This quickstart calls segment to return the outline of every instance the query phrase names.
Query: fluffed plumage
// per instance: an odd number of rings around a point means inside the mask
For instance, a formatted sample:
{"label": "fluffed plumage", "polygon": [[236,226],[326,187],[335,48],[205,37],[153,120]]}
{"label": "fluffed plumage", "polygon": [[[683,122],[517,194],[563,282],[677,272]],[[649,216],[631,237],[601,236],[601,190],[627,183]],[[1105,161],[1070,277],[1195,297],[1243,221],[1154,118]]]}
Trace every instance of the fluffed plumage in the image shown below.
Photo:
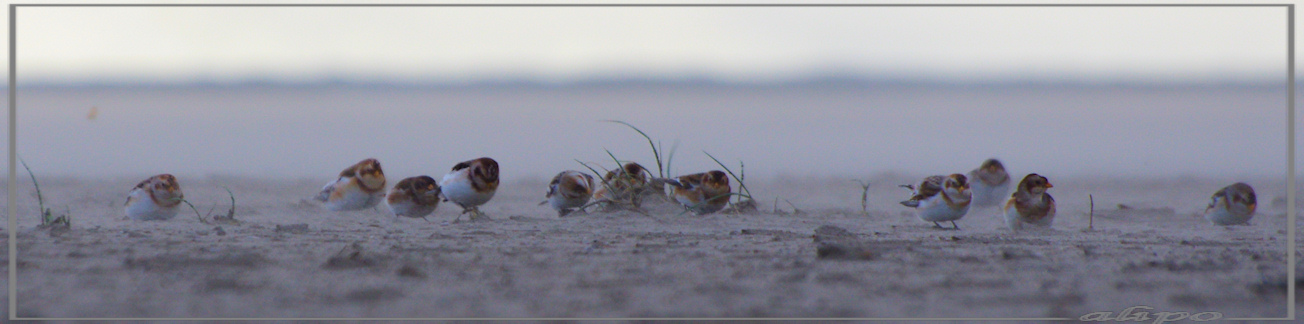
{"label": "fluffed plumage", "polygon": [[167,220],[176,216],[179,206],[184,198],[182,191],[176,178],[170,174],[161,174],[149,178],[137,184],[129,193],[124,205],[126,214],[133,220]]}

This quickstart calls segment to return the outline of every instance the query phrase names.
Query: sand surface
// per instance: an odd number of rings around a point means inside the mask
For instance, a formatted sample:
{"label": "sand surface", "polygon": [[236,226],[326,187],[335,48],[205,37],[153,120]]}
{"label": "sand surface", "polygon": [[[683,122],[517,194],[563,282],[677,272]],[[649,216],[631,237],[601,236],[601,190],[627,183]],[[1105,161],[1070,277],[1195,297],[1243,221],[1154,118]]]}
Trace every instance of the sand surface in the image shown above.
{"label": "sand surface", "polygon": [[[326,180],[268,180],[223,176],[179,178],[186,194],[202,211],[227,209],[226,185],[236,194],[239,225],[202,224],[190,210],[169,221],[141,222],[124,220],[121,207],[125,194],[140,178],[103,179],[53,178],[41,182],[48,206],[73,212],[73,229],[60,233],[37,229],[36,202],[30,181],[19,181],[19,219],[18,236],[18,279],[17,283],[18,315],[26,317],[1069,317],[1142,305],[1161,311],[1220,312],[1226,317],[1280,317],[1286,314],[1286,210],[1272,200],[1285,195],[1283,180],[1254,182],[1262,207],[1250,226],[1218,227],[1196,216],[1223,180],[1180,178],[1145,180],[1051,179],[1060,205],[1054,232],[1010,232],[991,210],[975,209],[958,223],[962,230],[938,230],[915,218],[909,209],[895,204],[909,195],[894,185],[912,182],[913,177],[885,175],[871,178],[867,214],[861,211],[861,188],[849,179],[800,180],[782,177],[747,184],[762,203],[758,214],[681,215],[674,205],[653,205],[651,217],[628,212],[582,214],[560,218],[546,206],[537,206],[544,192],[543,180],[506,181],[495,198],[482,208],[493,220],[450,222],[459,211],[443,204],[429,220],[395,218],[382,208],[357,212],[331,212],[308,200]],[[1095,195],[1094,231],[1087,231],[1089,194]],[[821,246],[844,248],[839,252],[820,257]]]}

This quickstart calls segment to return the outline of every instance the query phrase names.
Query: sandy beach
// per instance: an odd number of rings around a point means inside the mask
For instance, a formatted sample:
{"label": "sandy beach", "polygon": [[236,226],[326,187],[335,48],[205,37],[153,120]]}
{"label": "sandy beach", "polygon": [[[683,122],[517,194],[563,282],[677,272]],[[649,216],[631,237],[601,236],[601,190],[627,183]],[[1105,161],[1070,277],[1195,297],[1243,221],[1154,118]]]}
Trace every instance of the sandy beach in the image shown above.
{"label": "sandy beach", "polygon": [[[318,180],[263,180],[249,177],[217,176],[179,179],[188,198],[203,212],[223,213],[230,203],[223,185],[235,194],[237,224],[203,224],[187,209],[172,221],[126,221],[120,208],[127,190],[140,179],[49,178],[40,182],[49,207],[73,212],[71,231],[39,230],[35,194],[29,181],[19,181],[19,223],[18,236],[18,316],[31,317],[1070,317],[1143,305],[1167,312],[1220,312],[1225,318],[1280,317],[1286,313],[1285,208],[1271,202],[1284,194],[1284,181],[1254,181],[1262,206],[1250,226],[1216,227],[1198,217],[1212,192],[1223,185],[1216,180],[1191,178],[1112,180],[1104,178],[1052,179],[1060,206],[1053,232],[1012,232],[1006,229],[993,210],[974,209],[958,223],[962,230],[937,230],[896,203],[909,195],[895,185],[912,182],[913,176],[887,174],[871,177],[866,212],[861,211],[861,187],[849,178],[804,179],[779,177],[747,184],[762,205],[756,214],[681,215],[677,205],[650,204],[650,216],[629,212],[579,214],[562,218],[540,203],[546,184],[541,180],[509,180],[483,209],[492,220],[451,222],[459,210],[444,204],[427,220],[390,216],[385,209],[330,213],[309,199],[321,185]],[[1091,194],[1095,204],[1094,230],[1086,232]]]}

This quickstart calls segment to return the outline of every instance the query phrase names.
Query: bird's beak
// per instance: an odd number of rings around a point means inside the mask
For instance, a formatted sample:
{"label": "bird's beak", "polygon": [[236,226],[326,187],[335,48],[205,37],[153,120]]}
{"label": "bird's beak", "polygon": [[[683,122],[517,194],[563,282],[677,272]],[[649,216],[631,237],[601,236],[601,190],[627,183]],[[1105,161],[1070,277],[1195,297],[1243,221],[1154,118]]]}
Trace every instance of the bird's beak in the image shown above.
{"label": "bird's beak", "polygon": [[1047,183],[1046,186],[1046,188],[1053,188],[1053,185],[1049,183]]}

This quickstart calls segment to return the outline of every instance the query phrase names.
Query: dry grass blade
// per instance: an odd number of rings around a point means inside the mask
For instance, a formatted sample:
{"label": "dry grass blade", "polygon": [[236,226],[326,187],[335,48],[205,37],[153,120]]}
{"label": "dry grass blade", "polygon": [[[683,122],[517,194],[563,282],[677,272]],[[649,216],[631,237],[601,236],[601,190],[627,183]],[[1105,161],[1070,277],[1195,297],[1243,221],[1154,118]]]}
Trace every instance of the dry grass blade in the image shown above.
{"label": "dry grass blade", "polygon": [[672,168],[672,164],[674,155],[680,143],[679,140],[675,140],[670,151],[668,153],[665,168],[665,174],[669,175],[673,175]]}
{"label": "dry grass blade", "polygon": [[195,206],[187,200],[179,198],[175,198],[178,200],[183,203],[184,203],[190,207],[195,213],[199,221],[204,224],[209,224],[209,222],[203,218],[204,217],[200,214]]}
{"label": "dry grass blade", "polygon": [[622,124],[627,126],[634,130],[644,137],[648,142],[653,152],[654,157],[657,163],[659,173],[660,177],[665,177],[665,170],[660,156],[660,152],[657,147],[653,140],[647,134],[631,124],[623,121],[615,120],[603,120],[603,122],[609,122]]}
{"label": "dry grass blade", "polygon": [[788,200],[786,199],[783,200],[788,203],[794,210],[793,215],[799,215],[804,214],[804,213]]}
{"label": "dry grass blade", "polygon": [[33,173],[25,162],[25,160],[18,156],[20,162],[28,173],[33,182],[35,189],[37,193],[38,203],[38,207],[41,213],[42,217],[42,224],[46,224],[49,220],[50,215],[50,211],[45,208],[43,202],[43,195],[39,187],[39,183],[36,179]]}
{"label": "dry grass blade", "polygon": [[610,185],[604,177],[602,177],[603,173],[600,173],[593,168],[587,164],[577,159],[575,161],[583,166],[587,168],[595,174],[595,176],[599,178],[602,182],[604,186],[610,187]]}
{"label": "dry grass blade", "polygon": [[1089,194],[1090,207],[1089,220],[1089,225],[1088,230],[1094,230],[1094,199],[1093,195]]}
{"label": "dry grass blade", "polygon": [[623,170],[623,164],[619,159],[614,156],[614,154],[607,149],[604,148],[604,150],[612,159],[615,163],[617,169]]}
{"label": "dry grass blade", "polygon": [[739,177],[735,174],[726,166],[713,156],[704,150],[703,153],[704,153],[719,165],[739,183],[739,189],[746,194],[741,194],[737,196],[749,198],[747,199],[753,199],[750,192],[745,185],[742,178]]}
{"label": "dry grass blade", "polygon": [[66,214],[54,217],[51,210],[45,207],[43,201],[43,194],[39,187],[39,183],[30,168],[21,157],[17,157],[22,164],[32,180],[37,193],[38,203],[42,222],[39,227],[61,227],[66,228],[70,227],[70,217],[71,213],[70,208]]}
{"label": "dry grass blade", "polygon": [[868,215],[867,208],[867,200],[868,190],[870,186],[870,182],[855,179],[861,186],[863,191],[862,192],[862,213]]}
{"label": "dry grass blade", "polygon": [[231,202],[228,212],[225,216],[212,216],[213,221],[221,223],[236,224],[240,223],[235,218],[235,214],[236,200],[232,192],[229,188],[223,187],[222,188],[227,191]]}

